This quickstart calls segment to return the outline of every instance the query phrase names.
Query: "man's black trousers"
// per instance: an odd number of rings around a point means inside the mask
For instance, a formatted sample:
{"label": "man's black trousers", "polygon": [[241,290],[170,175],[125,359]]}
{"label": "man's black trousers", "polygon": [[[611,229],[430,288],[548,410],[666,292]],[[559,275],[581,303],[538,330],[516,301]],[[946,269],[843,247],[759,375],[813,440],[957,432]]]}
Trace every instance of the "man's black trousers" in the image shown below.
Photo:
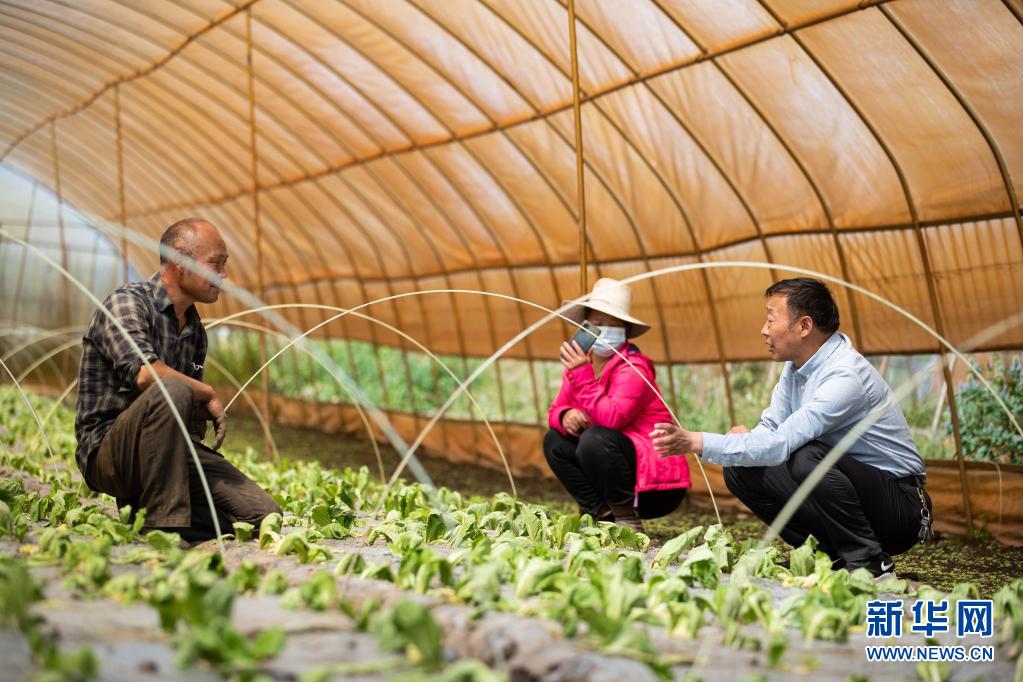
{"label": "man's black trousers", "polygon": [[[921,503],[915,477],[900,478],[889,472],[858,461],[847,453],[831,468],[781,532],[782,539],[796,547],[802,545],[810,534],[818,539],[820,549],[852,566],[860,565],[885,552],[892,556],[905,552],[917,542],[921,524]],[[803,481],[832,448],[820,441],[812,441],[792,453],[786,462],[772,467],[724,467],[724,479],[728,489],[765,523],[770,524]]]}
{"label": "man's black trousers", "polygon": [[[593,425],[582,432],[579,438],[563,435],[555,429],[549,430],[544,439],[543,447],[549,466],[583,511],[595,518],[607,507],[632,507],[635,499],[636,467],[635,447],[629,438],[619,431]],[[640,519],[658,518],[674,511],[684,499],[687,488],[639,492],[637,510]]]}

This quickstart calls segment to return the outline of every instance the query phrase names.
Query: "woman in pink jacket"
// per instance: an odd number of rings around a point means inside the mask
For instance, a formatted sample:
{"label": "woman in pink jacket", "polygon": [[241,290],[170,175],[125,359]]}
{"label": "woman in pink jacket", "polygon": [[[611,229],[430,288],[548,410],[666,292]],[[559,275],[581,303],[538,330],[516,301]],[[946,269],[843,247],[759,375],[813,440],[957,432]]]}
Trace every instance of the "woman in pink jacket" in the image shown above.
{"label": "woman in pink jacket", "polygon": [[[672,417],[660,399],[652,361],[628,340],[649,331],[649,326],[630,315],[631,290],[609,277],[598,280],[585,306],[574,306],[564,316],[580,324],[584,319],[599,327],[601,333],[588,354],[573,341],[561,345],[561,360],[565,368],[561,389],[549,409],[549,427],[543,446],[548,465],[580,506],[580,513],[589,513],[594,519],[615,522],[641,532],[640,518],[654,518],[666,515],[678,507],[692,483],[685,457],[659,457],[653,450],[649,434],[657,422],[670,422]],[[628,362],[613,351],[618,350]]]}

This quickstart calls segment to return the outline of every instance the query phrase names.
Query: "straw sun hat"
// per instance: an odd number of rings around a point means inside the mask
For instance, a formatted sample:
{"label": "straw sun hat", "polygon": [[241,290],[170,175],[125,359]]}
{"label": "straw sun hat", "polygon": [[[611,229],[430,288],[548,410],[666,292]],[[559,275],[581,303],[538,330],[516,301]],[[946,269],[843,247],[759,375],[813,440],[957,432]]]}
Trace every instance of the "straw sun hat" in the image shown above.
{"label": "straw sun hat", "polygon": [[626,323],[626,338],[637,338],[651,329],[649,325],[630,315],[632,296],[631,290],[629,286],[611,278],[601,278],[595,282],[590,298],[580,305],[576,305],[568,309],[563,313],[565,317],[579,324],[585,320],[588,309],[599,311],[612,316]]}

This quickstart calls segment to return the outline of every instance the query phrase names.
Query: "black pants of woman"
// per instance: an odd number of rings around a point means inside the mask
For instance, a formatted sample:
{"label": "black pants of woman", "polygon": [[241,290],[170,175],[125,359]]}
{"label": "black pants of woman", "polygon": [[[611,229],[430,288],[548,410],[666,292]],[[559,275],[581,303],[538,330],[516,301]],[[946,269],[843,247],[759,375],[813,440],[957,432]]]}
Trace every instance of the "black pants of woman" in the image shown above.
{"label": "black pants of woman", "polygon": [[[576,501],[581,509],[596,519],[610,507],[632,507],[635,495],[636,467],[636,453],[631,440],[619,431],[594,425],[586,429],[579,437],[565,436],[552,428],[545,436],[543,446],[548,464],[563,485]],[[646,519],[662,517],[674,511],[684,499],[687,488],[639,492],[637,513],[640,518]]]}

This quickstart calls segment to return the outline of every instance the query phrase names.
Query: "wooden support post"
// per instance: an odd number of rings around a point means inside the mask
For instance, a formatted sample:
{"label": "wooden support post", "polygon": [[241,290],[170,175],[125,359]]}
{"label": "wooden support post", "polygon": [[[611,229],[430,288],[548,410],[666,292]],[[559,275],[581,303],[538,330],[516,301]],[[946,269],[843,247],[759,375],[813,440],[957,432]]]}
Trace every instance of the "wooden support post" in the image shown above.
{"label": "wooden support post", "polygon": [[[59,242],[61,251],[60,258],[61,267],[68,271],[68,257],[63,212],[63,205],[59,150],[56,121],[51,121],[51,148],[54,177],[54,187],[56,195]],[[61,278],[62,285],[63,311],[62,327],[70,327],[71,318],[70,285],[66,278]],[[62,377],[61,381],[67,382],[67,377],[70,373],[70,355],[65,353],[60,364]]]}
{"label": "wooden support post", "polygon": [[120,245],[122,253],[123,279],[125,283],[129,281],[129,274],[128,243],[126,234],[127,228],[127,219],[124,176],[123,149],[122,111],[120,89],[120,83],[114,87],[116,151],[117,169],[117,183],[119,206],[119,220],[122,230]]}
{"label": "wooden support post", "polygon": [[577,211],[579,228],[580,274],[580,295],[584,295],[588,292],[587,273],[588,262],[584,180],[583,139],[581,115],[580,89],[576,35],[575,27],[576,19],[574,0],[568,0],[567,4],[568,12],[571,67],[573,90],[573,103],[575,134],[575,144],[577,179],[577,199],[578,207]]}
{"label": "wooden support post", "polygon": [[[255,83],[252,32],[252,7],[245,9],[246,17],[246,54],[248,81],[248,107],[250,134],[251,168],[253,208],[253,219],[255,234],[257,289],[260,300],[265,301],[266,292],[264,274],[263,239],[261,224],[261,216],[257,125],[255,109]],[[271,421],[269,369],[261,373],[261,395],[260,408],[267,424]],[[261,366],[267,359],[267,341],[265,333],[260,332],[258,337],[259,341],[259,358]],[[273,451],[269,438],[264,438],[265,455],[269,460],[272,456]]]}

